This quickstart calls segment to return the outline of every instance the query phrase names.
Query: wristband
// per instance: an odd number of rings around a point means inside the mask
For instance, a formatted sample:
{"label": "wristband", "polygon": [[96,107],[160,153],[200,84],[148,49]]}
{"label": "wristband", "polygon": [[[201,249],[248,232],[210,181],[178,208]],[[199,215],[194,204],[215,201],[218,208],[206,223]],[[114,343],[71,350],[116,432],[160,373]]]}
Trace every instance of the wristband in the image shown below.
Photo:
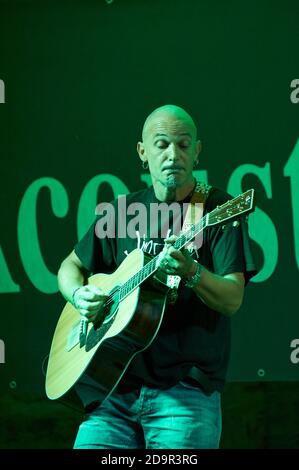
{"label": "wristband", "polygon": [[77,307],[74,297],[75,297],[75,293],[82,287],[80,286],[78,287],[73,290],[72,297],[72,304],[73,304],[76,309]]}
{"label": "wristband", "polygon": [[185,286],[191,288],[193,288],[199,281],[203,270],[203,266],[200,264],[195,260],[194,260],[197,265],[196,271],[194,275],[187,281],[185,282]]}

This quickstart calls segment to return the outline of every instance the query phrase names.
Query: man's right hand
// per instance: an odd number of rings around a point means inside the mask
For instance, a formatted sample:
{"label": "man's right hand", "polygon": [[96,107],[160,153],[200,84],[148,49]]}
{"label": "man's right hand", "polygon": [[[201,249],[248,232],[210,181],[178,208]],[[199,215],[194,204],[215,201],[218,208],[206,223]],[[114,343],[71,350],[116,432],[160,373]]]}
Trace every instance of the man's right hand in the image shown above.
{"label": "man's right hand", "polygon": [[73,299],[73,304],[80,314],[83,317],[94,323],[97,321],[103,321],[105,317],[105,313],[104,306],[108,296],[104,295],[103,291],[99,288],[93,285],[89,284],[81,287],[74,292]]}

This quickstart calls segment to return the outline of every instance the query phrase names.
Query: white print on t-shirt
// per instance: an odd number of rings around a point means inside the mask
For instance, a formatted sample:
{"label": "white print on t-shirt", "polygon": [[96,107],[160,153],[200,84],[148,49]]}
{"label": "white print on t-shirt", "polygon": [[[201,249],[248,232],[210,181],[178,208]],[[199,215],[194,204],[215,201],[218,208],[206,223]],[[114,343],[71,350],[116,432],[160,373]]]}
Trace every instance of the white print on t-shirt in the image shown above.
{"label": "white print on t-shirt", "polygon": [[[161,243],[153,242],[153,240],[146,240],[146,237],[144,233],[143,238],[143,240],[141,237],[139,231],[136,231],[137,247],[145,252],[154,256],[161,252],[165,244]],[[195,257],[198,258],[199,256],[198,249],[195,244],[191,243],[189,247],[187,247],[192,257],[195,252]],[[167,238],[171,236],[171,229],[168,229],[166,237]],[[124,253],[127,257],[129,255],[128,250],[125,250]]]}

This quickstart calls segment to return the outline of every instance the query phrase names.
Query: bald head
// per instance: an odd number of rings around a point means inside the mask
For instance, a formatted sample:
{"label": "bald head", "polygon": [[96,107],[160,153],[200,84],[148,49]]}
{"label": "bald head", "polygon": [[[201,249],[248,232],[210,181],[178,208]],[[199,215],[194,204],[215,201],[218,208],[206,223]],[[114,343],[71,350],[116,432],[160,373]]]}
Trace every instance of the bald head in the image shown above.
{"label": "bald head", "polygon": [[197,131],[193,120],[189,114],[183,109],[178,106],[172,105],[164,105],[154,110],[147,118],[144,124],[142,135],[143,141],[137,143],[137,151],[141,160],[147,162],[156,195],[160,201],[177,200],[181,200],[191,191],[194,186],[194,178],[192,172],[194,165],[198,163],[198,156],[201,150],[201,142],[197,138]]}
{"label": "bald head", "polygon": [[178,106],[169,104],[156,108],[146,119],[143,127],[142,134],[142,138],[144,142],[151,131],[152,127],[160,122],[167,121],[179,121],[183,123],[188,127],[193,138],[196,139],[197,137],[197,130],[194,122],[191,116],[182,108]]}

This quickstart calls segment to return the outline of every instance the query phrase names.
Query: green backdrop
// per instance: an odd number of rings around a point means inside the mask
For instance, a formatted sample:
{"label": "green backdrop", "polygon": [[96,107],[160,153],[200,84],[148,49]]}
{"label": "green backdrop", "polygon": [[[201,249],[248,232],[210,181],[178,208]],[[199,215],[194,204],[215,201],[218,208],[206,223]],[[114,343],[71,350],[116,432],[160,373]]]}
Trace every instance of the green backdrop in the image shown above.
{"label": "green backdrop", "polygon": [[144,188],[148,180],[137,156],[136,147],[145,117],[157,106],[171,102],[184,107],[195,118],[203,147],[197,176],[236,195],[252,186],[256,189],[257,209],[250,217],[250,234],[256,259],[260,272],[247,289],[243,307],[233,319],[233,339],[229,381],[270,381],[299,380],[299,325],[297,299],[299,259],[299,83],[298,79],[299,9],[297,1],[256,1],[163,0],[157,1],[115,0],[111,5],[102,0],[70,1],[25,1],[0,1],[0,124],[1,186],[0,288],[1,302],[0,339],[0,392],[13,388],[44,394],[43,360],[49,350],[54,328],[65,301],[57,291],[56,273],[60,264],[92,220],[96,203],[110,199],[117,194]]}

